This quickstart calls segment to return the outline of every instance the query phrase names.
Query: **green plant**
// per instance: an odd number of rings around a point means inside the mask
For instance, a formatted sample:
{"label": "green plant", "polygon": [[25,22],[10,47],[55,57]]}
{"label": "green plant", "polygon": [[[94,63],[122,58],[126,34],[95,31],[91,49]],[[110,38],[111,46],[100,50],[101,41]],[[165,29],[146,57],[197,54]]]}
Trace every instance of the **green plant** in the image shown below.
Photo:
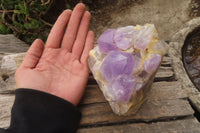
{"label": "green plant", "polygon": [[10,28],[9,28],[3,24],[0,24],[0,34],[7,34],[11,33],[11,32]]}
{"label": "green plant", "polygon": [[51,4],[53,0],[4,0],[0,0],[1,3],[0,8],[1,16],[2,16],[0,20],[0,33],[4,34],[9,33],[11,33],[11,29],[13,34],[19,38],[30,44],[34,39],[39,37],[40,38],[44,41],[45,41],[48,35],[49,31],[52,26],[53,25],[49,23],[42,19],[42,15],[44,15],[48,9]]}

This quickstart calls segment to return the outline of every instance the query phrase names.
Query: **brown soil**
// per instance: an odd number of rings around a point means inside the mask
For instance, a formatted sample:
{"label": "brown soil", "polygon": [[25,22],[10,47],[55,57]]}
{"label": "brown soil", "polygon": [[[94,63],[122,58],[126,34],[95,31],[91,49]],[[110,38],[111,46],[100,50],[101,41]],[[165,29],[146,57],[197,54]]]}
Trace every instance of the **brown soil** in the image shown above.
{"label": "brown soil", "polygon": [[121,0],[61,0],[57,1],[54,1],[49,8],[46,13],[43,17],[48,22],[53,24],[56,20],[60,13],[64,10],[68,8],[71,9],[73,9],[77,3],[81,2],[85,4],[86,6],[86,8],[92,15],[93,16],[92,23],[97,24],[106,25],[108,22],[110,18],[111,12],[119,12],[129,7],[136,1],[142,1],[140,0],[125,0],[127,1]]}

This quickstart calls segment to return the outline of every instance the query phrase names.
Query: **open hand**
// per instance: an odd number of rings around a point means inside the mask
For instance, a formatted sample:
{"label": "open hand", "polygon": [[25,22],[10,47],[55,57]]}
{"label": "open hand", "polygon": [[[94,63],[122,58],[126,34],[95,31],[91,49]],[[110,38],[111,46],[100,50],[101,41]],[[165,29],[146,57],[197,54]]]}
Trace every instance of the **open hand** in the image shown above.
{"label": "open hand", "polygon": [[89,51],[93,48],[94,37],[94,33],[92,31],[88,31],[91,16],[89,12],[85,10],[85,6],[82,4],[78,4],[74,9],[74,11],[69,10],[65,10],[59,17],[53,27],[50,33],[45,46],[43,42],[39,39],[35,40],[26,54],[25,58],[21,65],[17,70],[15,74],[15,77],[17,88],[28,88],[37,90],[49,93],[55,95],[64,99],[70,102],[75,105],[78,104],[83,94],[88,78],[89,72],[87,60],[89,55]]}

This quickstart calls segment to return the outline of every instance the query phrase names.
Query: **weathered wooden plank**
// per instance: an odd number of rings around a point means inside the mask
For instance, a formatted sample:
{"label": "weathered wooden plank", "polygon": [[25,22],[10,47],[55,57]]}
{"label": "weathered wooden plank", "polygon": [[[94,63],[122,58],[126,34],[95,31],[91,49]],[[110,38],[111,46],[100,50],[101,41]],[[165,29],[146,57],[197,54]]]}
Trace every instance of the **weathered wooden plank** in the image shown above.
{"label": "weathered wooden plank", "polygon": [[[6,73],[4,70],[0,70],[0,94],[5,93],[12,93],[15,89],[14,72],[13,68],[17,66],[8,66],[6,70]],[[161,66],[158,71],[158,72],[155,77],[156,77],[157,81],[160,77],[162,79],[166,77],[172,77],[173,75],[173,71],[171,66]],[[92,75],[90,74],[88,82],[88,84],[96,84],[96,82]],[[163,61],[162,63],[166,65],[166,64],[171,65],[168,63],[171,63],[171,59],[168,57],[164,57]],[[23,61],[19,58],[21,57],[20,55],[18,60],[17,58],[18,64],[20,64],[19,62]],[[12,45],[14,45],[12,41],[13,40],[11,36],[11,41]],[[0,41],[0,43],[0,48],[3,46],[3,42],[2,45]],[[7,79],[4,79],[4,77],[7,77]],[[16,40],[17,43],[19,40],[19,45],[20,43],[19,39],[17,42]],[[24,44],[21,41],[22,45]],[[0,65],[3,65],[1,63],[0,63]],[[0,66],[1,69],[2,66],[1,66]],[[1,39],[1,34],[0,37]],[[16,39],[15,37],[14,39]]]}
{"label": "weathered wooden plank", "polygon": [[79,133],[199,133],[200,131],[200,125],[198,121],[195,118],[191,117],[191,118],[180,120],[171,121],[165,122],[158,122],[149,124],[141,123],[138,124],[138,123],[129,124],[119,125],[108,126],[88,128],[79,129],[78,132]]}
{"label": "weathered wooden plank", "polygon": [[[172,58],[168,56],[164,56],[162,62],[161,61],[161,66],[165,66],[170,67],[172,63]],[[90,71],[90,75],[93,75],[91,73]]]}
{"label": "weathered wooden plank", "polygon": [[[157,74],[156,72],[155,78],[157,79],[162,78],[160,79],[164,78],[168,78],[173,77],[174,74],[173,69],[174,68],[170,67],[166,66],[168,67],[160,66],[160,69],[159,67]],[[92,75],[92,74],[89,75],[88,84],[97,84],[93,76]]]}
{"label": "weathered wooden plank", "polygon": [[146,96],[150,99],[157,100],[164,100],[177,99],[184,98],[188,97],[187,93],[182,89],[181,83],[176,81],[170,82],[162,81],[164,82],[155,82],[152,84],[152,88],[148,95]]}
{"label": "weathered wooden plank", "polygon": [[86,88],[85,92],[80,104],[89,104],[93,103],[106,102],[105,98],[104,98],[103,94],[99,88],[98,85],[87,85]]}
{"label": "weathered wooden plank", "polygon": [[[2,77],[3,77],[3,74],[0,73],[0,94],[4,93],[13,92],[15,88],[14,74],[7,75],[10,77],[4,81]],[[172,77],[173,75],[172,67],[160,67],[157,74],[156,73],[156,77],[157,79],[165,77]],[[95,80],[91,74],[89,77],[88,84],[92,85],[97,84]]]}
{"label": "weathered wooden plank", "polygon": [[164,56],[162,61],[161,64],[163,66],[170,66],[172,63],[172,58],[168,56]]}
{"label": "weathered wooden plank", "polygon": [[[176,99],[183,98],[187,97],[187,95],[181,87],[180,83],[175,81],[171,82],[167,82],[163,81],[164,82],[154,82],[152,86],[152,88],[147,97],[150,99],[159,100],[163,100]],[[85,90],[84,96],[81,102],[81,104],[88,104],[95,103],[106,102],[106,101],[101,91],[98,86],[99,85],[87,85],[86,88],[86,92]]]}
{"label": "weathered wooden plank", "polygon": [[[177,99],[173,100],[159,100],[162,96],[161,97],[157,97],[158,100],[147,100],[139,111],[135,116],[123,117],[116,116],[112,111],[110,107],[107,102],[105,103],[99,103],[93,104],[81,105],[81,111],[83,115],[82,121],[81,124],[93,124],[105,122],[106,123],[113,122],[126,121],[131,119],[132,120],[140,120],[140,119],[148,121],[149,120],[164,118],[168,118],[172,117],[192,115],[193,111],[190,107],[189,103],[185,100],[181,100]],[[9,125],[10,115],[11,108],[14,100],[14,96],[12,95],[0,95],[0,127],[6,127]],[[163,87],[163,91],[168,89]],[[163,85],[164,87],[164,82]]]}
{"label": "weathered wooden plank", "polygon": [[159,78],[168,77],[172,77],[174,73],[173,70],[173,68],[171,67],[166,67],[160,66],[160,69],[159,67],[157,74],[156,72],[155,78]]}
{"label": "weathered wooden plank", "polygon": [[5,35],[1,35],[0,33],[0,53],[19,53],[27,51],[27,50],[29,47],[30,46],[26,44],[22,41],[18,39],[11,34]]}
{"label": "weathered wooden plank", "polygon": [[11,110],[14,100],[14,95],[0,95],[0,127],[3,128],[7,128],[9,126],[10,122],[10,118]]}
{"label": "weathered wooden plank", "polygon": [[102,123],[106,124],[111,123],[115,123],[129,121],[136,121],[138,120],[149,121],[161,119],[165,119],[174,118],[182,116],[188,116],[193,115],[194,112],[191,107],[187,100],[180,99],[176,99],[174,100],[147,100],[142,106],[136,114],[137,115],[125,116],[118,116],[113,113],[108,103],[102,103],[86,105],[80,107],[81,113],[82,111],[82,116],[81,125],[94,125]]}
{"label": "weathered wooden plank", "polygon": [[200,92],[199,94],[193,95],[190,96],[189,99],[191,103],[198,112],[200,112]]}

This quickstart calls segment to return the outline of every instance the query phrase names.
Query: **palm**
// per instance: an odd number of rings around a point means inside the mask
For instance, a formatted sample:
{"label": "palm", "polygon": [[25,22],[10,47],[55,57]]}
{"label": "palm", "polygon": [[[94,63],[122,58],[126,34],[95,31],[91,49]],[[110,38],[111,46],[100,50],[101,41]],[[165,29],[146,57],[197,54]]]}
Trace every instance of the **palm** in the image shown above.
{"label": "palm", "polygon": [[[30,48],[21,67],[17,70],[16,75],[16,82],[18,88],[30,88],[46,92],[58,96],[71,102],[76,105],[77,105],[83,93],[85,85],[86,85],[89,73],[87,62],[88,55],[89,51],[92,47],[94,37],[92,32],[88,32],[88,25],[82,25],[85,23],[89,23],[89,17],[88,13],[84,13],[84,14],[80,23],[79,29],[75,30],[68,31],[71,33],[76,32],[77,36],[74,38],[67,34],[68,28],[62,38],[60,38],[62,42],[55,42],[53,39],[57,38],[57,41],[59,38],[56,34],[52,32],[64,32],[65,29],[59,27],[60,30],[56,30],[59,28],[56,26],[60,26],[61,20],[63,16],[61,15],[54,26],[50,34],[46,44],[45,48],[43,48],[41,40],[36,40],[32,45],[32,50]],[[69,22],[70,27],[70,22],[73,17],[73,13]],[[78,9],[75,9],[74,14],[78,11]],[[65,13],[66,17],[70,16]],[[80,37],[79,32],[82,32]],[[73,22],[71,25],[75,23]],[[83,35],[85,32],[85,36]],[[78,39],[78,43],[76,42]],[[40,53],[40,55],[36,54]],[[79,43],[82,42],[82,44]]]}
{"label": "palm", "polygon": [[54,88],[58,89],[69,88],[74,88],[72,87],[78,83],[85,84],[86,84],[88,76],[88,71],[87,62],[81,62],[75,58],[75,56],[71,53],[67,53],[62,49],[58,49],[46,48],[48,49],[44,50],[44,54],[41,58],[40,61],[36,67],[35,71],[43,74],[41,75],[43,76],[50,81],[52,81],[47,83],[48,87],[48,88],[52,90]]}

